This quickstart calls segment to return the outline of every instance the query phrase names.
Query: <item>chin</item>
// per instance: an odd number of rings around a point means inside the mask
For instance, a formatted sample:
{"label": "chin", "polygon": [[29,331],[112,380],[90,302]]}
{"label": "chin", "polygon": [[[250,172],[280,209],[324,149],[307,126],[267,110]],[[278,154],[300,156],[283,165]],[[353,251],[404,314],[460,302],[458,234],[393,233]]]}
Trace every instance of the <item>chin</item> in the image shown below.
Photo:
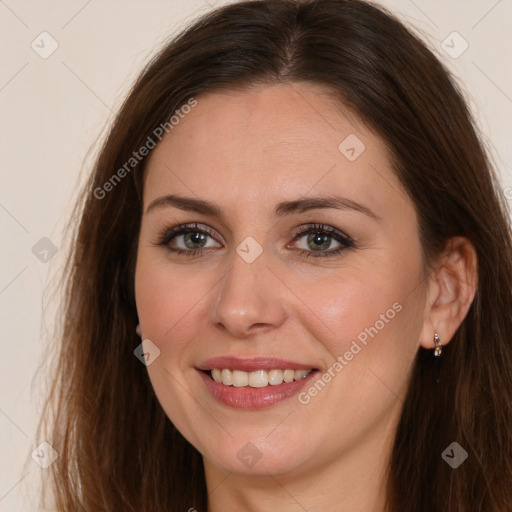
{"label": "chin", "polygon": [[255,476],[265,476],[295,473],[304,470],[307,462],[311,460],[311,454],[302,453],[297,448],[304,444],[288,436],[288,441],[277,444],[270,444],[264,441],[247,442],[247,435],[243,440],[229,441],[229,447],[219,450],[219,446],[215,447],[214,451],[209,450],[208,460],[216,466],[228,472],[239,474]]}

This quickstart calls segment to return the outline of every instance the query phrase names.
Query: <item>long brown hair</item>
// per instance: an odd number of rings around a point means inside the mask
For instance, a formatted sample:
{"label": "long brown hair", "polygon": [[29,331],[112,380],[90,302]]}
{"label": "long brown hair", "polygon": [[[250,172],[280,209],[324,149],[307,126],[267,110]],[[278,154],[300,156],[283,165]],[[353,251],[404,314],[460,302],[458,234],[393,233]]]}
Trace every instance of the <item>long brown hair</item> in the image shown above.
{"label": "long brown hair", "polygon": [[[65,270],[65,291],[62,321],[58,337],[59,351],[51,390],[40,427],[40,437],[50,442],[59,455],[45,474],[59,512],[150,512],[195,510],[206,512],[207,495],[201,454],[176,431],[157,401],[145,368],[132,353],[140,341],[135,332],[137,314],[134,296],[134,272],[142,204],[141,193],[146,158],[127,169],[126,162],[180,106],[208,91],[282,82],[305,82],[326,85],[384,139],[392,155],[394,170],[414,203],[419,221],[418,228],[427,264],[432,264],[451,236],[464,236],[474,245],[478,258],[478,289],[470,310],[451,342],[445,347],[439,385],[434,387],[435,371],[431,352],[419,348],[389,463],[387,505],[389,512],[463,512],[512,510],[512,270],[511,233],[507,207],[463,96],[445,68],[421,40],[383,9],[361,0],[257,0],[227,5],[203,16],[167,44],[140,74],[108,133],[73,215],[80,220],[70,237],[71,249]],[[440,455],[454,441],[469,453],[466,462],[453,470]],[[126,171],[121,179],[104,186],[123,165]]]}

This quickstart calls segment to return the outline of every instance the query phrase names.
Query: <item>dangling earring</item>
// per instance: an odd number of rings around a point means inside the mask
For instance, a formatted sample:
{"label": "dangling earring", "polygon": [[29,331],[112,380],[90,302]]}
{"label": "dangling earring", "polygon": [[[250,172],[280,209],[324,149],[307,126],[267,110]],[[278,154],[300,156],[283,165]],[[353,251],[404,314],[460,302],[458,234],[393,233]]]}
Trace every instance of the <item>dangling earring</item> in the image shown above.
{"label": "dangling earring", "polygon": [[141,329],[140,324],[137,324],[136,328],[135,331],[136,329],[136,333],[140,338],[141,336]]}
{"label": "dangling earring", "polygon": [[434,333],[434,341],[435,345],[434,354],[435,357],[440,357],[442,353],[442,345],[439,340],[439,337],[437,333]]}

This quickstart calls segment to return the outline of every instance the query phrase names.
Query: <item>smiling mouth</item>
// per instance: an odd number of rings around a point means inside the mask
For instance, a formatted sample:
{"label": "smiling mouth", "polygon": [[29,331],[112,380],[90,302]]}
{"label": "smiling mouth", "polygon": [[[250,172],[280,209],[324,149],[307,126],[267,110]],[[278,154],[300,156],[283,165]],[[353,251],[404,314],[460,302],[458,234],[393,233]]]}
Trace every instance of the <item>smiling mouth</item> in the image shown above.
{"label": "smiling mouth", "polygon": [[316,369],[284,369],[259,370],[248,372],[237,370],[215,368],[210,370],[203,370],[212,380],[219,384],[241,388],[245,387],[260,388],[270,386],[276,386],[285,383],[301,380],[306,377]]}

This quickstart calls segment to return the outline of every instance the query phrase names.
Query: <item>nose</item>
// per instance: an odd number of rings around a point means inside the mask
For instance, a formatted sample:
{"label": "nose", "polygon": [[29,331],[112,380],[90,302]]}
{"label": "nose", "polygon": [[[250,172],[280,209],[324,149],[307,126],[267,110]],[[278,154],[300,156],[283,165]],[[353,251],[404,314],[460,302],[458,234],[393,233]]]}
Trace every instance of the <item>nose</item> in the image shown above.
{"label": "nose", "polygon": [[235,252],[230,261],[231,265],[225,276],[220,282],[217,291],[217,297],[212,306],[213,322],[217,328],[226,332],[237,338],[245,339],[253,334],[269,332],[283,324],[286,318],[286,290],[282,283],[268,267],[268,262],[264,252],[255,261],[248,263]]}

